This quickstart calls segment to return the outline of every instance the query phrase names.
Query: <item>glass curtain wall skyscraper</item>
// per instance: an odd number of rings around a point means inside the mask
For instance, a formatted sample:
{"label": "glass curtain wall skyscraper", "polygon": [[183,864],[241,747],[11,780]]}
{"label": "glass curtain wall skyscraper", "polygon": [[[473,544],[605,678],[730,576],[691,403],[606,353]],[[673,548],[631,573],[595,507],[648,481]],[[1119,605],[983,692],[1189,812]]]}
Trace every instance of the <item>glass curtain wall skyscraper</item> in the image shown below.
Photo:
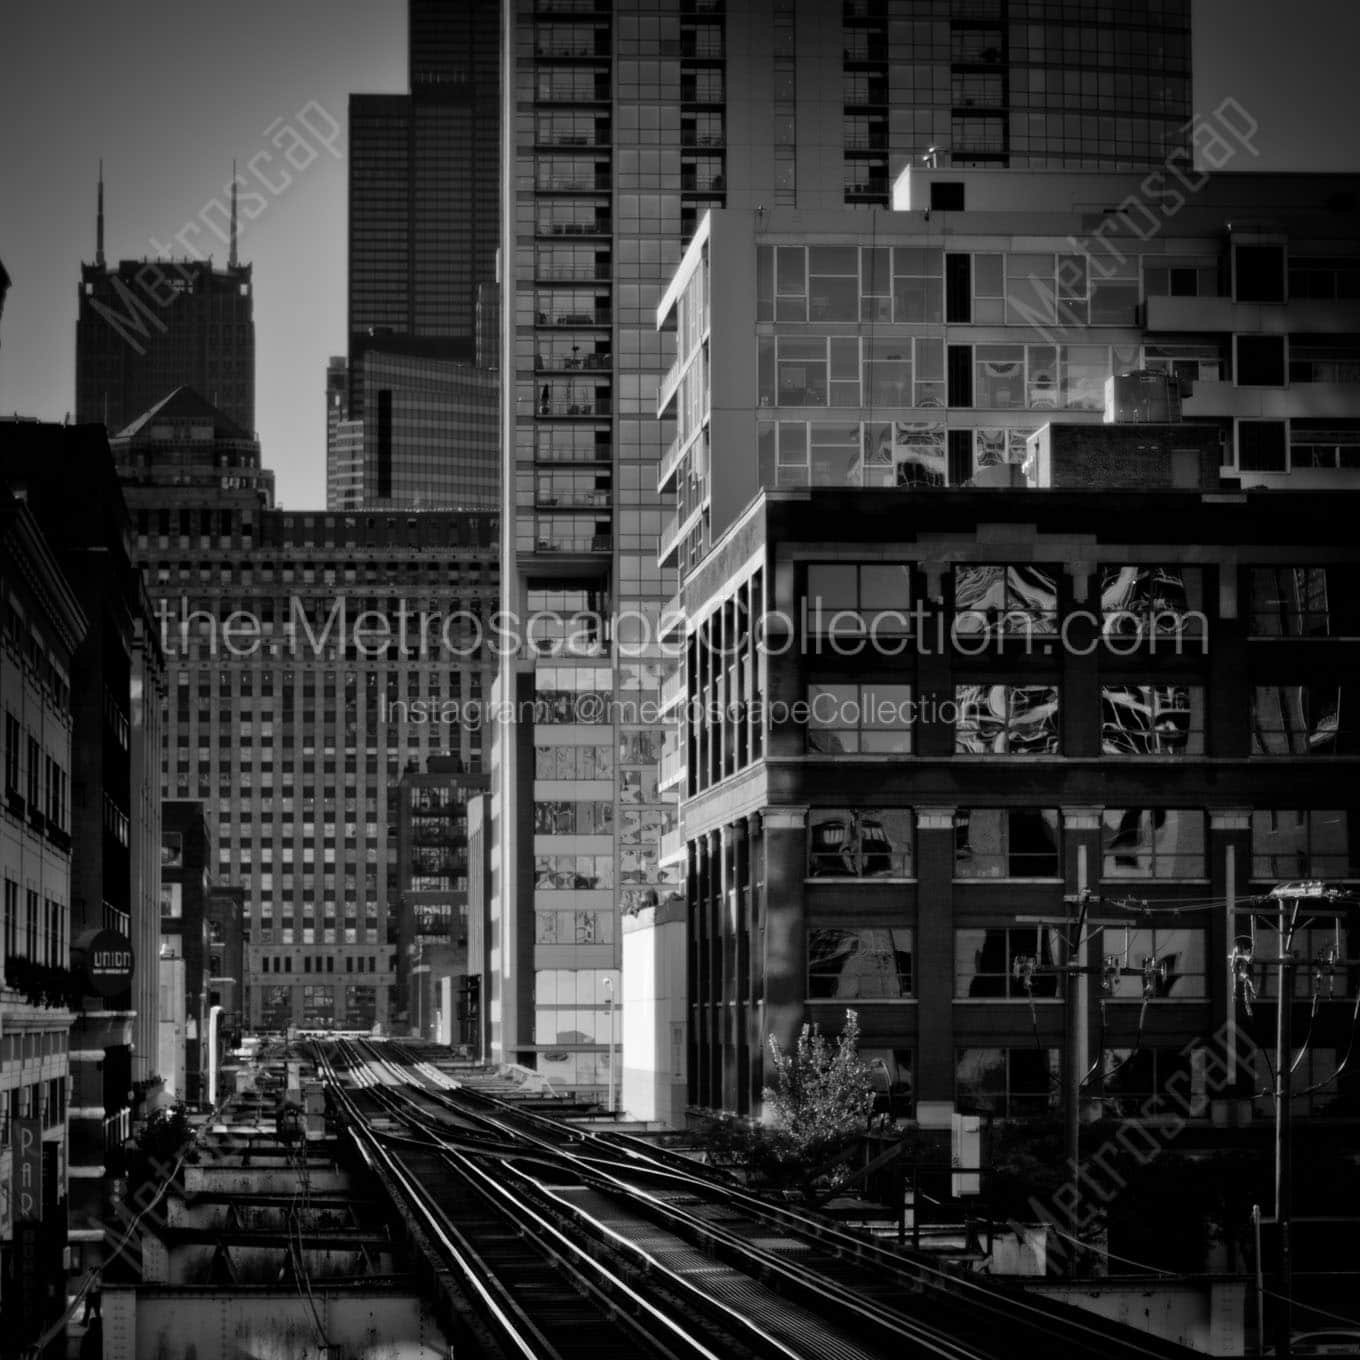
{"label": "glass curtain wall skyscraper", "polygon": [[[497,724],[493,743],[492,910],[495,922],[486,1005],[493,1054],[535,1065],[581,1088],[610,1081],[609,997],[617,995],[621,914],[664,901],[681,890],[675,808],[661,765],[660,699],[674,687],[656,625],[678,590],[674,570],[657,565],[664,510],[657,477],[676,433],[672,402],[675,335],[655,331],[656,308],[694,228],[708,207],[824,209],[888,204],[891,178],[908,162],[1152,167],[1189,146],[1189,7],[1185,0],[1076,6],[1055,0],[849,0],[841,7],[811,0],[508,0],[503,29],[502,206],[504,607],[518,616],[584,611],[618,619],[595,630],[542,625],[500,669],[501,701],[538,700],[518,724]],[[707,382],[680,390],[679,403],[702,400]]]}
{"label": "glass curtain wall skyscraper", "polygon": [[432,0],[409,0],[409,94],[350,96],[349,268],[349,417],[363,417],[363,356],[369,349],[474,361],[478,286],[494,279],[498,229],[498,0],[466,0],[458,5]]}

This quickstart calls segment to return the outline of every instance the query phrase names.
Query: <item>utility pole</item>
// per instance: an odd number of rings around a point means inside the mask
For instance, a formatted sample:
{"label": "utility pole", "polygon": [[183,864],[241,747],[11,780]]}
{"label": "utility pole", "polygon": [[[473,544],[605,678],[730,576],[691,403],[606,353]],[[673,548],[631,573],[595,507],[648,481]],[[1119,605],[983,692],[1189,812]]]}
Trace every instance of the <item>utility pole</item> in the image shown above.
{"label": "utility pole", "polygon": [[1082,1224],[1080,1161],[1081,1086],[1088,1064],[1089,1042],[1089,999],[1088,944],[1085,937],[1090,899],[1087,881],[1086,845],[1078,847],[1078,910],[1075,926],[1067,941],[1066,963],[1065,1042],[1065,1161],[1070,1170],[1072,1204],[1069,1229],[1074,1239],[1079,1237]]}
{"label": "utility pole", "polygon": [[[1275,905],[1274,922],[1279,950],[1278,957],[1258,961],[1249,949],[1242,960],[1248,970],[1254,961],[1278,969],[1274,1094],[1275,1114],[1275,1220],[1278,1236],[1275,1336],[1274,1354],[1281,1360],[1292,1359],[1292,1041],[1292,1025],[1297,958],[1293,949],[1302,907],[1309,922],[1322,917],[1336,922],[1348,912],[1337,904],[1340,899],[1354,900],[1346,893],[1315,880],[1280,883],[1267,896]],[[1330,956],[1330,967],[1357,961],[1341,958],[1339,945]],[[1236,908],[1240,914],[1261,916],[1259,904]]]}
{"label": "utility pole", "polygon": [[1299,907],[1299,892],[1319,884],[1285,884],[1271,891],[1277,905],[1276,921],[1280,955],[1278,960],[1279,978],[1276,1025],[1275,1136],[1275,1212],[1279,1242],[1275,1354],[1282,1360],[1292,1360],[1292,1255],[1291,1240],[1292,1164],[1291,1074],[1292,1058],[1292,1016],[1294,997],[1294,962],[1293,943]]}

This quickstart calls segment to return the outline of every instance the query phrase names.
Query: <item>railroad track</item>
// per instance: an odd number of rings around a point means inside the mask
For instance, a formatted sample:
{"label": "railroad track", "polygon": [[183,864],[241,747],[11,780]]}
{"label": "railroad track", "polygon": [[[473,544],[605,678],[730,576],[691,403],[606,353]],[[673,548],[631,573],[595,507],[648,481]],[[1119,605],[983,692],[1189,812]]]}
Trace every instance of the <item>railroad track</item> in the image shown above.
{"label": "railroad track", "polygon": [[[399,1042],[348,1041],[347,1062],[392,1135],[397,1129],[481,1170],[492,1159],[498,1180],[581,1242],[614,1256],[622,1270],[644,1269],[652,1292],[668,1294],[661,1266],[628,1259],[627,1242],[655,1241],[689,1269],[696,1264],[689,1252],[728,1274],[708,1280],[711,1289],[737,1298],[744,1317],[761,1317],[766,1331],[791,1348],[783,1353],[837,1357],[836,1342],[848,1342],[867,1354],[969,1358],[1040,1354],[1060,1360],[1171,1360],[1194,1352],[1014,1290],[941,1268],[937,1263],[894,1251],[805,1214],[757,1198],[681,1156],[622,1133],[575,1128],[453,1081]],[[820,1325],[823,1330],[809,1350],[797,1350]],[[781,1312],[793,1329],[780,1326]]]}
{"label": "railroad track", "polygon": [[371,1156],[380,1161],[459,1278],[480,1277],[492,1297],[479,1300],[481,1319],[507,1353],[553,1355],[712,1356],[716,1360],[917,1360],[985,1360],[987,1354],[909,1320],[884,1319],[862,1301],[831,1288],[812,1271],[710,1228],[660,1223],[655,1208],[634,1206],[634,1190],[603,1169],[571,1165],[505,1130],[494,1116],[462,1114],[502,1140],[499,1150],[469,1142],[469,1128],[450,1125],[442,1093],[405,1085],[386,1055],[360,1042],[344,1041],[339,1069],[362,1074],[358,1091],[337,1090]]}

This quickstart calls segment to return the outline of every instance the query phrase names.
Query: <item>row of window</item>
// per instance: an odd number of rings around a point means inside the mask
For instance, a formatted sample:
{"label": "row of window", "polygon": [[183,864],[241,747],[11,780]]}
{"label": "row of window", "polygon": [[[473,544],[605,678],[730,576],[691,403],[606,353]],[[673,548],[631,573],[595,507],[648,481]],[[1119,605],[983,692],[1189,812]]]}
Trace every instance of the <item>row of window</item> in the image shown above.
{"label": "row of window", "polygon": [[[1336,565],[1248,567],[1247,580],[1249,636],[1255,637],[1360,637],[1360,565],[1342,562]],[[809,563],[806,569],[805,616],[813,634],[899,636],[913,632],[919,597],[910,563]],[[953,631],[958,635],[1057,634],[1066,619],[1057,594],[1062,568],[1055,564],[969,564],[956,566],[952,574]],[[1137,635],[1155,633],[1197,638],[1206,630],[1204,569],[1192,566],[1100,564],[1095,575],[1096,596],[1090,607],[1106,634]],[[919,599],[920,611],[934,609],[929,599]]]}
{"label": "row of window", "polygon": [[[911,685],[884,683],[823,683],[808,685],[805,749],[813,754],[911,754],[915,722],[931,713],[953,727],[955,755],[1055,755],[1061,753],[1059,687],[1052,684],[1015,685],[998,682],[955,685],[951,704],[914,699]],[[1117,683],[1101,685],[1100,751],[1104,755],[1141,757],[1205,754],[1206,690],[1204,686]],[[1357,750],[1357,738],[1348,725],[1354,686],[1322,682],[1254,687],[1250,713],[1250,755],[1286,757],[1350,754]]]}
{"label": "row of window", "polygon": [[1081,253],[1035,252],[950,252],[938,247],[833,245],[757,246],[757,320],[769,322],[1012,324],[1052,326],[1136,325],[1138,304],[1153,296],[1231,296],[1239,302],[1285,302],[1290,295],[1331,299],[1360,297],[1360,261],[1287,257],[1283,244],[1235,244],[1229,269],[1213,253],[1181,259],[1160,254],[1129,257],[1105,254],[1097,261]]}
{"label": "row of window", "polygon": [[[1105,879],[1197,879],[1209,876],[1207,814],[1201,809],[1155,808],[1106,808],[1101,815],[1101,877]],[[910,878],[914,872],[914,813],[904,808],[817,807],[808,812],[808,876],[815,879]],[[1059,809],[970,808],[956,811],[954,873],[958,879],[1057,878],[1063,876]],[[1353,845],[1360,818],[1353,810],[1253,810],[1250,823],[1251,878],[1261,880],[1296,878],[1344,879],[1360,875],[1360,858]]]}
{"label": "row of window", "polygon": [[55,1077],[0,1090],[0,1136],[8,1142],[11,1130],[11,1119],[38,1119],[45,1129],[64,1125],[67,1115],[67,1078]]}
{"label": "row of window", "polygon": [[[306,973],[335,973],[335,956],[303,954],[301,972]],[[259,959],[259,971],[265,973],[291,973],[293,969],[293,955],[265,955]],[[344,955],[344,973],[377,972],[377,958],[372,955],[362,956]]]}
{"label": "row of window", "polygon": [[24,958],[33,963],[54,966],[66,966],[69,926],[69,912],[66,906],[55,900],[43,897],[39,891],[31,888],[24,890],[22,909],[20,884],[6,876],[3,885],[2,919],[0,925],[4,960]]}
{"label": "row of window", "polygon": [[27,665],[58,711],[65,713],[70,712],[70,687],[68,675],[57,663],[37,629],[28,622],[17,600],[0,581],[0,635],[17,661]]}

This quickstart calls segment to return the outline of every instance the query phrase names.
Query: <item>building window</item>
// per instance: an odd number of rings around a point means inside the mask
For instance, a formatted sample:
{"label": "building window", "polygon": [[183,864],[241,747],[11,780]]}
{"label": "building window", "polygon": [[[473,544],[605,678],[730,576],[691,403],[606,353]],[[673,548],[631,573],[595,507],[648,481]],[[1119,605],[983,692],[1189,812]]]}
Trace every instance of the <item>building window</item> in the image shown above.
{"label": "building window", "polygon": [[[1297,962],[1294,974],[1294,996],[1302,1000],[1311,1000],[1316,993],[1323,1001],[1333,998],[1341,999],[1355,997],[1360,979],[1360,968],[1345,965],[1344,960],[1355,957],[1354,947],[1360,943],[1356,930],[1341,923],[1334,925],[1297,929],[1293,934],[1291,947]],[[1254,980],[1258,997],[1269,999],[1278,995],[1279,968],[1261,963],[1256,966]],[[1258,952],[1274,958],[1280,954],[1278,934],[1268,928],[1257,932],[1256,945]]]}
{"label": "building window", "polygon": [[956,1105],[960,1112],[1015,1118],[1042,1118],[1058,1106],[1060,1098],[1059,1051],[1055,1048],[964,1048],[956,1051]]}
{"label": "building window", "polygon": [[1058,968],[1063,961],[1061,934],[1056,928],[1026,928],[963,929],[955,931],[955,997],[959,999],[1027,1000],[1031,997],[1053,999],[1063,995]]}
{"label": "building window", "polygon": [[1130,565],[1126,566],[1103,566],[1100,571],[1100,595],[1103,633],[1106,637],[1147,638],[1163,636],[1187,638],[1203,637],[1207,631],[1207,620],[1203,612],[1203,585],[1201,569],[1195,567]]}
{"label": "building window", "polygon": [[[1340,1061],[1349,1053],[1330,1046],[1312,1045],[1305,1048],[1292,1050],[1291,1067],[1293,1073],[1291,1111],[1295,1117],[1308,1117],[1344,1115],[1353,1117],[1360,1108],[1360,1091],[1354,1073],[1341,1070]],[[1272,1120],[1274,1079],[1271,1069],[1273,1055],[1266,1047],[1254,1049],[1252,1083],[1256,1091],[1265,1093],[1254,1100],[1256,1116]]]}
{"label": "building window", "polygon": [[1235,339],[1236,347],[1235,372],[1237,386],[1283,387],[1286,381],[1285,337],[1276,335],[1237,335]]}
{"label": "building window", "polygon": [[1205,848],[1205,813],[1201,810],[1162,808],[1107,808],[1102,815],[1103,877],[1110,879],[1150,878],[1159,879],[1201,878],[1206,874]]}
{"label": "building window", "polygon": [[1024,408],[1026,402],[1025,381],[1025,350],[1023,345],[979,345],[974,346],[975,374],[973,389],[973,406],[980,409]]}
{"label": "building window", "polygon": [[830,878],[908,878],[912,875],[913,818],[910,810],[890,808],[815,808],[808,814],[809,876]]}
{"label": "building window", "polygon": [[912,597],[910,567],[906,564],[808,564],[805,617],[811,634],[847,638],[899,636],[910,631]]}
{"label": "building window", "polygon": [[1289,472],[1286,424],[1283,420],[1238,420],[1236,433],[1237,467],[1240,472]]}
{"label": "building window", "polygon": [[1059,845],[1059,813],[1057,809],[1034,809],[974,808],[959,810],[955,816],[955,877],[962,879],[1037,878],[1057,877],[1060,872]]}
{"label": "building window", "polygon": [[1252,755],[1284,756],[1353,754],[1358,744],[1349,720],[1359,696],[1354,685],[1322,682],[1295,685],[1258,686],[1253,690],[1251,744]]}
{"label": "building window", "polygon": [[957,635],[1052,634],[1057,631],[1057,604],[1056,569],[1048,566],[969,565],[956,567],[954,574],[954,631]]}
{"label": "building window", "polygon": [[18,795],[20,790],[21,742],[21,728],[19,719],[7,708],[4,715],[5,727],[5,744],[4,751],[6,792]]}
{"label": "building window", "polygon": [[869,1077],[874,1093],[874,1113],[888,1113],[892,1118],[910,1118],[913,1110],[913,1054],[911,1050],[867,1048],[861,1047],[860,1056],[869,1069]]}
{"label": "building window", "polygon": [[1058,706],[1058,688],[1052,685],[1023,686],[1000,684],[970,684],[955,686],[955,699],[958,715],[955,731],[955,755],[1044,755],[1059,753]]}
{"label": "building window", "polygon": [[[1183,1115],[1187,1108],[1196,1108],[1192,1054],[1183,1047],[1110,1048],[1103,1050],[1101,1093],[1105,1117],[1124,1120],[1151,1117],[1164,1113]],[[1174,1099],[1168,1100],[1167,1094],[1174,1077],[1176,1084]]]}
{"label": "building window", "polygon": [[878,683],[862,684],[821,684],[810,684],[807,691],[809,714],[806,730],[806,748],[809,752],[829,754],[910,754],[913,709],[910,686]]}
{"label": "building window", "polygon": [[1360,569],[1352,564],[1318,567],[1272,567],[1251,569],[1251,633],[1257,637],[1360,637]]}
{"label": "building window", "polygon": [[1278,881],[1292,879],[1342,879],[1356,876],[1360,860],[1352,845],[1354,830],[1360,823],[1353,811],[1339,809],[1319,810],[1254,810],[1251,816],[1251,874],[1253,879]]}
{"label": "building window", "polygon": [[613,802],[552,800],[534,802],[534,833],[541,835],[607,835],[613,832]]}
{"label": "building window", "polygon": [[1292,469],[1316,469],[1353,471],[1360,468],[1360,422],[1331,419],[1296,418],[1289,422],[1289,460]]}
{"label": "building window", "polygon": [[813,1000],[898,1000],[911,997],[913,988],[913,931],[902,928],[865,928],[843,927],[832,929],[809,929],[807,933],[808,997]]}
{"label": "building window", "polygon": [[1106,927],[1100,947],[1110,989],[1110,999],[1140,1001],[1146,998],[1167,999],[1203,999],[1208,995],[1205,962],[1205,932],[1201,929],[1161,929]]}
{"label": "building window", "polygon": [[1282,245],[1258,245],[1236,244],[1233,251],[1234,277],[1234,299],[1239,302],[1277,303],[1285,300],[1285,251]]}
{"label": "building window", "polygon": [[1101,686],[1102,713],[1101,748],[1103,754],[1124,756],[1199,755],[1204,753],[1205,693],[1203,686],[1117,684]]}

